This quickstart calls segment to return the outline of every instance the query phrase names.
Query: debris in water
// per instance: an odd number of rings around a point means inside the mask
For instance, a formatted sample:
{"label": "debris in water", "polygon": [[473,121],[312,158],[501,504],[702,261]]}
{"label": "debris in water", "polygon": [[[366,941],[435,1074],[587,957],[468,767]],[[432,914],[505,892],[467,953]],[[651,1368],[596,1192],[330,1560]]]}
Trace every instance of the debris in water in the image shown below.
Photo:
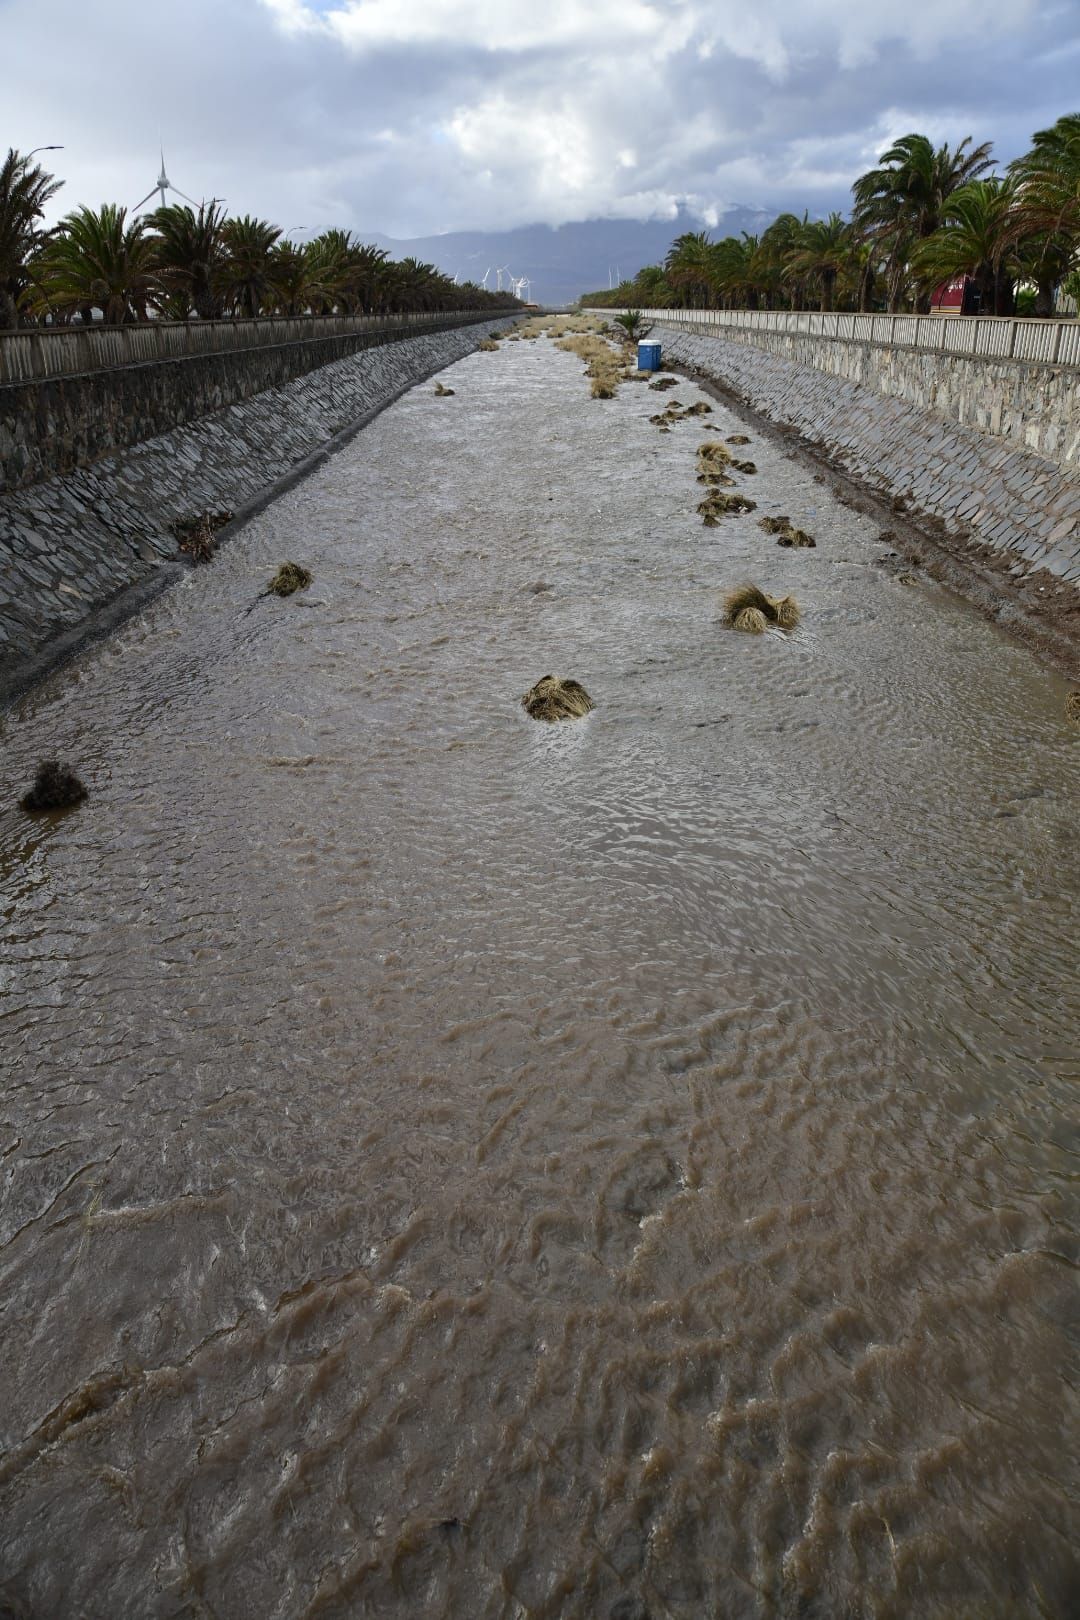
{"label": "debris in water", "polygon": [[756,465],[752,460],[732,460],[731,464],[734,469],[745,474],[756,474],[757,470]]}
{"label": "debris in water", "polygon": [[745,445],[751,443],[750,436],[741,433],[728,436],[727,442],[736,445]]}
{"label": "debris in water", "polygon": [[705,401],[699,401],[685,408],[684,415],[689,416],[701,416],[712,412],[712,405]]}
{"label": "debris in water", "polygon": [[1065,714],[1072,721],[1080,724],[1080,688],[1068,694],[1065,701]]}
{"label": "debris in water", "polygon": [[43,812],[71,807],[87,798],[87,789],[70,767],[55,760],[49,760],[39,764],[32,788],[20,799],[20,807],[26,812]]}
{"label": "debris in water", "polygon": [[476,348],[481,351],[492,352],[498,351],[500,345],[490,338],[486,338],[479,341]]}
{"label": "debris in water", "polygon": [[703,518],[705,527],[715,527],[720,517],[746,512],[756,509],[756,503],[742,494],[728,494],[718,490],[712,490],[705,500],[698,504],[697,511]]}
{"label": "debris in water", "polygon": [[265,594],[274,594],[280,597],[286,597],[301,589],[306,589],[312,582],[313,576],[307,569],[292,561],[286,561],[280,565],[268,586]]}
{"label": "debris in water", "polygon": [[455,390],[444,386],[441,382],[436,382],[434,390],[434,394],[438,397],[449,397],[454,396]]}
{"label": "debris in water", "polygon": [[678,386],[678,378],[674,376],[661,376],[649,384],[650,388],[657,391],[664,391]]}
{"label": "debris in water", "polygon": [[551,722],[582,717],[593,709],[594,705],[584,688],[577,681],[570,679],[562,679],[547,675],[537,682],[522,698],[522,705],[533,719]]}
{"label": "debris in water", "polygon": [[216,531],[231,521],[233,517],[232,511],[224,510],[216,512],[208,511],[174,521],[171,528],[178,541],[178,549],[195,563],[209,562],[214,554]]}
{"label": "debris in water", "polygon": [[778,535],[777,545],[783,547],[816,548],[816,540],[806,532],[794,526],[787,515],[778,515],[774,517],[765,517],[760,520],[760,527],[767,532]]}
{"label": "debris in water", "polygon": [[735,629],[752,633],[761,633],[773,624],[783,629],[791,629],[799,622],[800,612],[795,598],[790,595],[779,598],[772,597],[751,582],[746,582],[727,593],[724,599],[724,615],[727,623]]}

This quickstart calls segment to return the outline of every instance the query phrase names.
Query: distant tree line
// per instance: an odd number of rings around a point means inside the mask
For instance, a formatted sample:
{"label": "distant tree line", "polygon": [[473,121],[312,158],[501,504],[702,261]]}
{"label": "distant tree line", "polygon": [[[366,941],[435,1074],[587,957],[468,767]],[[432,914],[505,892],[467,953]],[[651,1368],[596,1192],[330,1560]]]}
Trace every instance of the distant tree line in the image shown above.
{"label": "distant tree line", "polygon": [[927,312],[935,288],[959,275],[973,278],[982,314],[1052,316],[1058,287],[1080,302],[1080,114],[1069,114],[1033,136],[1031,150],[995,175],[990,142],[974,146],[969,135],[953,149],[921,134],[907,134],[881,155],[878,165],[855,181],[850,220],[834,212],[821,221],[785,212],[760,234],[711,240],[708,232],[684,233],[673,242],[663,265],[648,266],[613,290],[587,294],[580,302],[593,307],[668,307]]}
{"label": "distant tree line", "polygon": [[0,169],[0,329],[101,319],[109,325],[163,319],[254,317],[261,315],[392,315],[397,313],[520,308],[511,292],[489,292],[473,283],[457,284],[430,264],[409,258],[394,262],[382,249],[361,242],[348,231],[332,229],[301,245],[287,239],[276,225],[251,216],[229,217],[213,202],[199,207],[169,206],[133,218],[117,204],[77,208],[51,229],[42,224],[45,207],[63,183],[12,148]]}

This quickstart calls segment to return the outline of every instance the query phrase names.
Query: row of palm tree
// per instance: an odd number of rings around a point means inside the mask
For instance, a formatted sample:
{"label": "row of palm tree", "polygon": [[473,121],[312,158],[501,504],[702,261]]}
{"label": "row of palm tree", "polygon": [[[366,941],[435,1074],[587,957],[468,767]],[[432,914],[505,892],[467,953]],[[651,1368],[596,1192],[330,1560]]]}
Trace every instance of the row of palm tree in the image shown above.
{"label": "row of palm tree", "polygon": [[959,276],[973,278],[983,313],[1052,315],[1058,287],[1080,294],[1080,114],[1069,114],[1033,137],[1031,150],[995,175],[990,143],[973,145],[970,135],[953,148],[917,133],[902,136],[854,186],[850,220],[835,212],[823,220],[783,213],[760,234],[711,240],[708,232],[684,233],[674,241],[663,265],[649,266],[614,290],[586,295],[583,304],[601,307],[805,308],[926,312],[936,287]]}
{"label": "row of palm tree", "polygon": [[167,319],[250,317],[269,314],[391,314],[519,307],[512,293],[492,293],[471,283],[459,285],[431,265],[411,258],[393,262],[383,250],[360,241],[347,231],[332,229],[301,245],[287,239],[276,225],[250,216],[228,218],[215,203],[198,207],[170,206],[133,218],[119,205],[75,209],[50,231],[42,225],[43,210],[61,183],[12,149],[0,170],[0,329],[44,322],[59,324],[100,318],[111,324]]}

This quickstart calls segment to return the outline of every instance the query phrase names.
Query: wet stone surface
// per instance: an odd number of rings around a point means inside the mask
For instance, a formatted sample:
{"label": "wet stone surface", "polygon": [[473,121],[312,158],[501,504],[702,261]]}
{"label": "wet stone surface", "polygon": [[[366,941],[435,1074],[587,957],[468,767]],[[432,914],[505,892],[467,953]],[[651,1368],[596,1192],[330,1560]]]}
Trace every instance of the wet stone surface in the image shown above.
{"label": "wet stone surface", "polygon": [[[882,565],[881,525],[841,505],[778,447],[750,430],[754,512],[702,527],[695,459],[702,422],[649,425],[657,395],[633,384],[594,402],[577,360],[540,340],[468,357],[443,374],[454,409],[418,387],[179,586],[0,718],[0,872],[3,882],[0,1281],[6,1397],[0,1408],[0,1608],[37,1617],[428,1617],[663,1620],[1066,1615],[1077,1596],[1075,1414],[1068,1369],[1077,1226],[1069,1175],[1078,1042],[1075,924],[1078,733],[1063,717],[1065,685],[955,598]],[[797,631],[742,637],[721,625],[723,592],[747,578],[802,607]],[[62,816],[24,816],[15,803],[45,758],[69,760],[90,798]],[[574,724],[536,725],[519,699],[547,671],[583,682],[597,708]],[[311,589],[246,610],[284,556],[312,570]],[[815,550],[780,549],[757,520],[782,513],[817,538]],[[714,403],[721,436],[747,426]]]}

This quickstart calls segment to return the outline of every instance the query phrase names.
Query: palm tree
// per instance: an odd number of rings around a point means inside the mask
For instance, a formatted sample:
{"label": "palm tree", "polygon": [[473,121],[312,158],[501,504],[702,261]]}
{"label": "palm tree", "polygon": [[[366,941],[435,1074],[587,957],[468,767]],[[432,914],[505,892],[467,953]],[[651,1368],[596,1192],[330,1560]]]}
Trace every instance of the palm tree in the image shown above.
{"label": "palm tree", "polygon": [[1017,238],[1026,237],[1030,270],[1037,283],[1036,314],[1046,316],[1053,314],[1054,287],[1068,275],[1080,252],[1080,112],[1061,117],[1053,126],[1034,135],[1031,151],[1009,167],[1019,187],[1013,221]]}
{"label": "palm tree", "polygon": [[284,239],[275,243],[268,258],[267,276],[270,301],[279,313],[294,317],[306,313],[310,304],[311,270],[306,247]]}
{"label": "palm tree", "polygon": [[970,181],[952,193],[943,206],[943,221],[938,230],[921,242],[912,255],[912,267],[923,287],[929,290],[956,275],[967,274],[975,279],[980,289],[982,313],[1009,314],[1013,312],[1013,279],[1018,266],[1015,239],[1011,231],[1016,189],[1012,179],[991,178]]}
{"label": "palm tree", "polygon": [[786,267],[786,275],[797,278],[806,275],[816,278],[820,289],[820,309],[824,312],[832,310],[834,290],[838,276],[848,262],[850,254],[850,229],[839,214],[834,211],[826,221],[804,221],[795,239]]}
{"label": "palm tree", "polygon": [[803,227],[808,223],[806,214],[801,218],[789,212],[781,215],[762,233],[759,243],[756,269],[765,298],[767,308],[775,308],[786,293],[792,309],[801,311],[805,302],[805,286],[802,278],[789,273],[790,259],[797,250]]}
{"label": "palm tree", "polygon": [[684,233],[675,239],[666,257],[664,268],[669,284],[675,289],[684,307],[689,299],[690,306],[708,307],[710,294],[711,244],[708,232]]}
{"label": "palm tree", "polygon": [[225,256],[218,273],[217,290],[226,304],[239,309],[243,315],[253,319],[259,314],[269,291],[269,274],[272,249],[281,235],[280,228],[251,216],[227,220],[221,229]]}
{"label": "palm tree", "polygon": [[17,327],[19,323],[19,306],[28,283],[27,262],[46,238],[38,225],[46,204],[63,184],[39,166],[31,166],[30,158],[10,148],[0,170],[0,329]]}
{"label": "palm tree", "polygon": [[[862,235],[880,242],[886,253],[891,309],[900,308],[906,283],[908,258],[917,245],[940,227],[945,200],[960,186],[983,175],[992,165],[990,142],[972,148],[970,135],[952,149],[945,143],[936,150],[927,136],[912,132],[898,140],[879,158],[879,166],[860,177],[852,188],[855,200],[854,223]],[[929,308],[927,293],[917,299],[917,307]]]}
{"label": "palm tree", "polygon": [[96,211],[83,207],[66,216],[38,258],[36,267],[41,305],[65,314],[100,307],[105,324],[118,324],[135,319],[146,319],[147,304],[156,284],[156,264],[154,246],[141,219],[126,223],[126,209],[107,203]]}
{"label": "palm tree", "polygon": [[173,205],[157,209],[149,217],[149,222],[157,233],[156,250],[163,283],[169,289],[186,290],[199,318],[212,319],[220,313],[219,277],[225,261],[224,214],[213,202],[199,206],[197,211],[187,206]]}

